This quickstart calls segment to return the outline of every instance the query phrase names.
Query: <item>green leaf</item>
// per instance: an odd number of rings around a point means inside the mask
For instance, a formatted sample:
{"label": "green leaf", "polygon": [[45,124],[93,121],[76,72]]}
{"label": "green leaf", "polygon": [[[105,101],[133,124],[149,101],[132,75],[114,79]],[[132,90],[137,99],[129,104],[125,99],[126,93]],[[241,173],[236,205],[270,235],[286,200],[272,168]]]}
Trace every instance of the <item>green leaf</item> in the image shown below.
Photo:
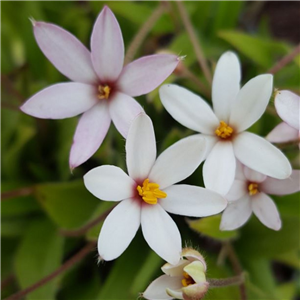
{"label": "green leaf", "polygon": [[274,256],[273,259],[280,262],[290,266],[299,270],[300,270],[300,258],[299,249],[288,252]]}
{"label": "green leaf", "polygon": [[22,235],[26,232],[29,221],[29,219],[24,217],[17,217],[9,218],[5,217],[7,218],[2,218],[1,223],[1,237],[14,237]]}
{"label": "green leaf", "polygon": [[276,288],[276,294],[280,295],[280,299],[284,300],[291,299],[295,299],[296,293],[297,288],[295,283],[291,282],[292,283],[286,283],[282,284],[277,287]]}

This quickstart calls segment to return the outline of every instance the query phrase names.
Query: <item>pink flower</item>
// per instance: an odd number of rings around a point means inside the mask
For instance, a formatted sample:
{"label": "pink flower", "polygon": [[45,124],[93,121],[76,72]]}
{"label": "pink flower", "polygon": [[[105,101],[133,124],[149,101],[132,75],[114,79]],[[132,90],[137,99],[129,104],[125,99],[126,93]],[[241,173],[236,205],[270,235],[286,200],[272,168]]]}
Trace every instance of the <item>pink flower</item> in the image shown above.
{"label": "pink flower", "polygon": [[33,22],[35,38],[40,48],[46,56],[60,72],[74,82],[70,83],[59,83],[42,90],[33,96],[22,105],[21,110],[26,113],[35,117],[47,119],[60,119],[72,117],[83,113],[77,126],[70,154],[69,164],[72,169],[83,163],[93,155],[100,146],[108,130],[112,120],[118,131],[126,138],[130,123],[134,117],[144,110],[132,97],[143,95],[158,87],[175,69],[179,61],[175,55],[152,55],[140,58],[123,67],[124,55],[124,47],[122,34],[118,23],[114,15],[106,5],[96,20],[91,37],[91,52],[70,33],[55,25],[41,22]]}

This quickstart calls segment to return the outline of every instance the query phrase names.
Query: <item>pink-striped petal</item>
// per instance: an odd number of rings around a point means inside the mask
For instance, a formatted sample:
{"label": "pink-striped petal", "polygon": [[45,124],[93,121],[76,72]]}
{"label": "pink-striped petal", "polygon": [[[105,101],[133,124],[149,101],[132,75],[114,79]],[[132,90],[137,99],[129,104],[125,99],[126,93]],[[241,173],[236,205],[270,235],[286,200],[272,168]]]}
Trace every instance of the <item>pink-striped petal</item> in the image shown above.
{"label": "pink-striped petal", "polygon": [[133,97],[142,95],[146,94],[150,92],[159,86],[174,70],[178,64],[179,60],[177,56],[173,55],[163,54],[158,54],[156,55],[152,55],[140,58],[125,66],[122,71],[118,80],[117,86],[120,91]]}
{"label": "pink-striped petal", "polygon": [[81,83],[61,83],[59,84],[53,85],[37,93],[24,103],[20,108],[24,113],[38,118],[47,119],[62,119],[72,117],[82,113],[88,110],[98,102],[94,86]]}
{"label": "pink-striped petal", "polygon": [[287,123],[283,122],[278,125],[267,135],[266,139],[273,143],[282,143],[296,141],[300,139],[300,131],[288,125]]}
{"label": "pink-striped petal", "polygon": [[94,26],[91,38],[91,50],[92,60],[94,68],[100,79],[102,83],[107,83],[116,81],[119,76],[121,72],[123,67],[124,53],[124,46],[122,34],[119,24],[111,10],[106,6],[105,6],[99,15],[94,25]]}
{"label": "pink-striped petal", "polygon": [[254,182],[259,183],[263,182],[267,177],[266,175],[258,172],[254,170],[249,168],[246,166],[244,166],[244,172],[245,176],[250,182]]}
{"label": "pink-striped petal", "polygon": [[110,125],[111,121],[108,109],[107,103],[101,102],[93,107],[82,115],[78,123],[74,137],[69,160],[70,169],[73,169],[80,165],[90,158],[98,149],[101,145],[106,135]]}
{"label": "pink-striped petal", "polygon": [[62,28],[55,25],[42,22],[33,22],[35,38],[40,48],[44,54],[57,69],[65,76],[74,81],[83,83],[94,84],[97,80],[97,76],[93,68],[91,59],[91,55],[87,48],[74,36]]}

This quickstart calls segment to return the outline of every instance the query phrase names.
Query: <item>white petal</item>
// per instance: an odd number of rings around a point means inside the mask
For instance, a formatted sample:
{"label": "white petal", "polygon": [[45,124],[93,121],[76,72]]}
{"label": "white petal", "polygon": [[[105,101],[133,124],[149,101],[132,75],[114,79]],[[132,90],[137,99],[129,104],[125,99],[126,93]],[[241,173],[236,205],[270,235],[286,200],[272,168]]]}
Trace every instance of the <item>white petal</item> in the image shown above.
{"label": "white petal", "polygon": [[268,74],[257,76],[246,83],[242,88],[238,94],[236,100],[232,105],[232,109],[230,114],[229,123],[239,132],[243,131],[248,128],[253,124],[261,117],[265,110],[271,96],[273,87],[273,75]]}
{"label": "white petal", "polygon": [[122,93],[118,92],[114,94],[113,99],[110,100],[109,105],[109,109],[111,117],[115,126],[122,136],[126,139],[128,132],[129,128],[134,118],[139,114],[144,111],[140,104],[136,100],[129,96]]}
{"label": "white petal", "polygon": [[163,189],[186,178],[192,174],[197,168],[204,159],[205,149],[205,139],[200,135],[193,135],[186,138],[180,140],[171,146],[162,153],[160,155],[157,159],[149,175],[150,181],[160,184],[160,189]]}
{"label": "white petal", "polygon": [[266,140],[252,133],[248,132],[243,132],[235,137],[233,144],[234,152],[236,156],[243,164],[256,171],[265,174],[265,175],[279,179],[284,179],[290,176],[292,170],[290,164],[288,160],[282,152]]}
{"label": "white petal", "polygon": [[141,223],[143,234],[145,238],[150,247],[154,251],[165,260],[171,264],[176,264],[179,262],[181,249],[181,237],[178,229],[175,223],[172,219],[158,203],[154,205],[144,205],[142,208],[141,219]]}
{"label": "white petal", "polygon": [[213,134],[216,129],[219,125],[219,121],[210,107],[202,98],[186,89],[176,85],[171,84],[167,84],[162,86],[159,91],[160,96],[162,103],[171,116],[177,121],[183,125],[193,130],[207,134]]}
{"label": "white petal", "polygon": [[239,180],[245,181],[246,179],[246,178],[244,174],[244,165],[238,160],[236,160],[236,173],[235,178]]}
{"label": "white petal", "polygon": [[245,224],[251,215],[252,213],[251,203],[250,196],[246,195],[239,200],[235,201],[228,205],[228,206],[223,213],[221,222],[220,227],[221,230],[233,230],[238,228]]}
{"label": "white petal", "polygon": [[227,142],[219,141],[213,148],[206,160],[203,167],[203,176],[205,187],[218,193],[225,196],[227,194],[231,187],[235,178],[236,160],[234,156],[232,144],[231,142]]}
{"label": "white petal", "polygon": [[176,276],[180,276],[181,277],[183,273],[183,269],[186,265],[190,263],[190,261],[186,259],[181,259],[178,264],[174,265],[167,263],[161,268],[163,272],[167,275],[172,277]]}
{"label": "white petal", "polygon": [[217,63],[213,79],[212,88],[212,99],[213,103],[214,111],[218,118],[228,123],[232,103],[235,99],[240,89],[241,71],[239,60],[236,54],[232,52],[228,51],[221,56]]}
{"label": "white petal", "polygon": [[130,199],[126,199],[116,206],[108,216],[105,220],[100,233],[98,240],[98,250],[100,257],[107,261],[112,260],[116,258],[122,254],[128,246],[134,237],[140,225],[141,215],[141,209],[136,200]]}
{"label": "white petal", "polygon": [[283,91],[279,91],[276,93],[275,100],[275,106],[278,114],[281,118],[284,121],[289,125],[295,129],[298,130],[300,129],[300,97],[297,95],[289,91],[285,90]]}
{"label": "white petal", "polygon": [[160,205],[167,211],[175,214],[193,217],[203,217],[212,215],[217,214],[224,210],[227,205],[227,201],[223,197],[216,193],[207,189],[201,187],[186,185],[174,185],[164,190],[165,193],[167,193],[167,197],[159,200]]}
{"label": "white petal", "polygon": [[289,178],[281,180],[275,179],[276,178],[267,177],[267,179],[259,185],[260,190],[267,194],[278,195],[285,195],[294,193],[299,191],[300,189],[300,170],[293,170],[291,175]]}
{"label": "white petal", "polygon": [[106,135],[110,125],[111,121],[108,110],[107,104],[103,102],[96,105],[82,115],[80,119],[76,129],[70,154],[69,164],[71,169],[73,169],[83,163],[87,160],[97,151]]}
{"label": "white petal", "polygon": [[130,176],[136,180],[143,180],[147,178],[156,158],[156,143],[153,125],[151,120],[145,113],[141,113],[133,121],[127,136],[126,145],[126,158],[128,173]]}
{"label": "white petal", "polygon": [[254,213],[257,217],[263,224],[269,228],[276,230],[280,230],[281,226],[281,220],[276,206],[272,199],[270,197],[263,193],[259,193],[254,196],[251,198],[252,209]]}
{"label": "white petal", "polygon": [[267,135],[266,139],[273,143],[282,143],[294,141],[300,140],[299,139],[300,134],[299,130],[296,129],[288,125],[287,123],[283,122],[278,125]]}
{"label": "white petal", "polygon": [[135,181],[130,178],[123,170],[118,167],[113,166],[109,165],[105,165],[98,167],[91,170],[84,176],[84,183],[86,187],[93,195],[102,200],[111,201],[119,201],[130,197],[134,195],[133,191],[136,185]]}
{"label": "white petal", "polygon": [[229,201],[234,201],[238,200],[242,197],[247,193],[247,185],[245,181],[236,179],[233,183],[229,191],[226,195],[225,198]]}
{"label": "white petal", "polygon": [[249,181],[259,183],[264,181],[267,177],[267,176],[254,170],[249,168],[246,166],[244,166],[244,172],[245,176]]}
{"label": "white petal", "polygon": [[219,138],[215,135],[211,135],[202,134],[198,135],[201,136],[205,138],[205,143],[206,147],[204,148],[206,148],[204,156],[204,159],[206,159],[211,151],[215,145],[219,140]]}

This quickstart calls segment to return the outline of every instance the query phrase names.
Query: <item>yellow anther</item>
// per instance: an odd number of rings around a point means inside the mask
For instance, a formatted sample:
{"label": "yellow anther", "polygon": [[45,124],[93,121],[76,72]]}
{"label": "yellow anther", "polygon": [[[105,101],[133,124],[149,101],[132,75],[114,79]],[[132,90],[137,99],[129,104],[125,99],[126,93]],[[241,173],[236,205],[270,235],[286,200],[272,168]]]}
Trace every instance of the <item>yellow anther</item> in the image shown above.
{"label": "yellow anther", "polygon": [[258,188],[258,184],[256,183],[251,183],[248,185],[248,189],[249,195],[252,195],[250,196],[257,194],[259,192]]}
{"label": "yellow anther", "polygon": [[220,123],[219,127],[215,130],[215,134],[221,138],[223,139],[227,139],[227,138],[231,137],[232,133],[233,133],[233,129],[229,126],[224,121],[220,121]]}
{"label": "yellow anther", "polygon": [[182,285],[185,287],[189,286],[190,285],[195,283],[195,282],[191,276],[190,276],[185,272],[183,272],[183,277],[184,277],[181,281]]}
{"label": "yellow anther", "polygon": [[139,194],[145,202],[152,205],[157,203],[157,199],[160,198],[166,198],[167,196],[167,194],[159,189],[159,185],[155,183],[150,183],[148,178],[145,181],[144,179],[143,185],[142,187],[138,185],[137,188],[137,190]]}
{"label": "yellow anther", "polygon": [[100,100],[104,99],[108,99],[110,94],[111,88],[107,85],[101,86],[103,85],[99,85],[98,88],[98,92],[99,92],[97,96]]}

